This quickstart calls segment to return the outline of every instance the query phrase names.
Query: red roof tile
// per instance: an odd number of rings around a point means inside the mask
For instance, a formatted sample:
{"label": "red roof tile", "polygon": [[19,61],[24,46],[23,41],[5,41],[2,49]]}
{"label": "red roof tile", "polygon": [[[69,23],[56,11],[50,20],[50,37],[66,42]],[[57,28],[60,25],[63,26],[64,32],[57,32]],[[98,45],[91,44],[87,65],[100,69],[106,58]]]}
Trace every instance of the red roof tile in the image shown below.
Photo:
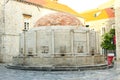
{"label": "red roof tile", "polygon": [[58,12],[60,13],[54,13],[47,15],[46,15],[41,18],[36,22],[35,27],[44,26],[49,26],[56,25],[54,26],[59,25],[66,26],[64,25],[68,26],[66,25],[73,26],[81,26],[79,25],[83,26],[82,22],[79,22],[81,21],[74,16],[70,14],[66,13],[62,13]]}
{"label": "red roof tile", "polygon": [[26,2],[32,3],[38,5],[40,5],[47,8],[59,11],[64,12],[66,12],[72,14],[76,16],[79,16],[80,17],[78,13],[72,9],[67,6],[53,1],[47,0],[23,0]]}
{"label": "red roof tile", "polygon": [[27,2],[28,2],[39,5],[44,6],[46,4],[46,0],[23,0]]}
{"label": "red roof tile", "polygon": [[114,17],[115,17],[115,14],[113,9],[111,8],[106,8],[105,11],[106,9],[106,13],[107,13],[109,18]]}

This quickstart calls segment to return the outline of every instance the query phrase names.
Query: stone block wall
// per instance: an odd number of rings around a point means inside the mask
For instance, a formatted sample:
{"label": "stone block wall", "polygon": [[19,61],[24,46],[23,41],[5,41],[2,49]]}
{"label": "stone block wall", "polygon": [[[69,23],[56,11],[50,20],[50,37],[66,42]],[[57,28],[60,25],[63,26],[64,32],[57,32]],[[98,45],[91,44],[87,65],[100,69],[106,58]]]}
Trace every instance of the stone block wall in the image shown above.
{"label": "stone block wall", "polygon": [[[17,0],[9,0],[9,1],[5,3],[7,4],[2,3],[5,5],[0,5],[0,25],[1,23],[0,28],[0,40],[1,50],[0,48],[1,54],[0,52],[1,59],[0,57],[1,62],[10,62],[12,61],[12,57],[18,55],[19,53],[19,34],[23,32],[22,31],[24,28],[24,21],[25,21],[23,13],[24,14],[31,15],[31,18],[29,19],[30,23],[30,25],[29,29],[31,29],[39,18],[44,15],[52,12],[56,12],[55,11],[43,8],[41,8],[41,7],[26,3],[22,2],[18,2]],[[5,2],[3,0],[1,1]]]}
{"label": "stone block wall", "polygon": [[4,1],[6,0],[1,0],[0,3],[0,62],[2,62],[3,58],[2,52],[4,47],[3,46],[3,42],[2,44],[3,41],[3,37],[4,33],[5,29],[4,31],[5,27],[4,28],[5,24],[5,19],[4,15],[5,17],[5,12],[4,7],[5,9],[4,5]]}
{"label": "stone block wall", "polygon": [[[13,62],[14,65],[18,65],[25,64],[26,66],[35,67],[77,67],[88,66],[100,64],[106,64],[105,61],[104,56],[77,56],[63,57],[46,57],[42,58],[42,57],[35,56],[33,57],[14,57]],[[23,63],[24,62],[26,63]]]}
{"label": "stone block wall", "polygon": [[97,53],[100,54],[99,50],[96,48],[98,47],[97,43],[98,43],[96,38],[98,38],[95,36],[99,36],[96,33],[96,32],[84,27],[75,27],[71,26],[67,27],[59,26],[44,27],[40,26],[42,27],[37,27],[31,30],[21,34],[20,43],[20,55],[35,55],[35,54],[39,56],[44,56],[49,57],[54,55],[59,56],[66,56],[66,54],[74,54],[72,55],[79,53],[77,54],[83,55],[87,55],[85,54],[92,55],[97,55]]}
{"label": "stone block wall", "polygon": [[116,15],[115,20],[116,34],[116,52],[117,60],[120,60],[120,0],[115,0],[115,17]]}

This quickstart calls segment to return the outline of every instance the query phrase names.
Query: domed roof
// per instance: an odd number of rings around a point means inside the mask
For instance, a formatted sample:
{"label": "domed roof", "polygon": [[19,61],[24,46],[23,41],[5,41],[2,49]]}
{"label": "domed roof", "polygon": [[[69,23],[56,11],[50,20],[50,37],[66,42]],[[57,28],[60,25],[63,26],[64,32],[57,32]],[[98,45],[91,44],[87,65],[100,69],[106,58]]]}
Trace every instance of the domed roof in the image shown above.
{"label": "domed roof", "polygon": [[84,25],[80,22],[81,21],[74,16],[72,15],[71,14],[58,12],[59,13],[51,13],[53,14],[46,15],[42,17],[36,22],[35,27],[46,26],[53,26],[54,24],[54,26],[58,25],[63,26],[67,25],[68,26],[77,26]]}

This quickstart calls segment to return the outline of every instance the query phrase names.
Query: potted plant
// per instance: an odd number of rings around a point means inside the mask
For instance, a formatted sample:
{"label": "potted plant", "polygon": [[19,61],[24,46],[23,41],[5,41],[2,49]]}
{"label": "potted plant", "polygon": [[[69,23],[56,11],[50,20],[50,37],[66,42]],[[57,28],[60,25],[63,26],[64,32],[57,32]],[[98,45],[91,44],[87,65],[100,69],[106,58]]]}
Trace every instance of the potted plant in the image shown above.
{"label": "potted plant", "polygon": [[102,41],[101,46],[104,50],[104,53],[106,57],[108,53],[114,53],[115,56],[115,52],[116,46],[114,42],[116,41],[114,41],[115,33],[115,29],[110,29],[110,31],[102,35]]}

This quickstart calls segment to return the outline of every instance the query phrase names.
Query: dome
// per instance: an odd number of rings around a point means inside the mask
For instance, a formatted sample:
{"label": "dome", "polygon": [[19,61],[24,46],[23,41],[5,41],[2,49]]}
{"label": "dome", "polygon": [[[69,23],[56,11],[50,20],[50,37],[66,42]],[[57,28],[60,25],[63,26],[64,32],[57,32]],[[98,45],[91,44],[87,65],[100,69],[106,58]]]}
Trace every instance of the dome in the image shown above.
{"label": "dome", "polygon": [[84,25],[80,22],[81,21],[74,16],[72,15],[71,14],[58,12],[59,13],[54,13],[46,15],[42,17],[36,22],[35,27],[46,26],[57,26],[55,25],[66,26],[66,25],[69,26],[78,26],[82,25],[82,26]]}

